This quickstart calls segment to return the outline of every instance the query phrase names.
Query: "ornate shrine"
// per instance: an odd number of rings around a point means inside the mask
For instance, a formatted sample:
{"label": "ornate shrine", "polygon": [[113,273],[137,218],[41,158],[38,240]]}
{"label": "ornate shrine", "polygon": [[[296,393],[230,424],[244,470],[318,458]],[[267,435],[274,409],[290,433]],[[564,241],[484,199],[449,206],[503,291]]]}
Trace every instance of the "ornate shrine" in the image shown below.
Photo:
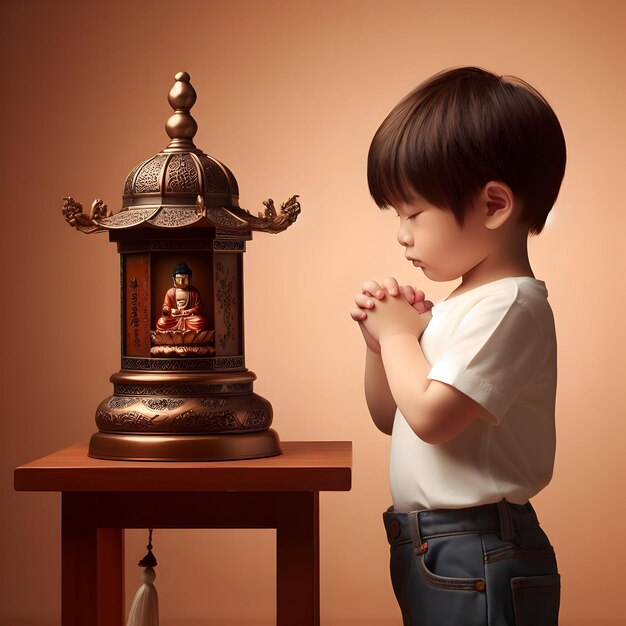
{"label": "ornate shrine", "polygon": [[256,216],[238,206],[238,184],[232,172],[221,162],[198,149],[193,142],[198,126],[189,112],[197,97],[186,72],[179,72],[167,99],[174,110],[165,127],[171,142],[162,151],[136,166],[125,181],[121,211],[113,215],[100,198],[93,201],[89,214],[72,197],[65,197],[62,212],[69,224],[84,233],[108,232],[110,241],[116,242],[121,258],[121,370],[111,376],[113,395],[103,400],[95,411],[98,430],[91,438],[88,455],[98,458],[134,460],[227,460],[280,455],[279,435],[272,428],[272,404],[252,391],[255,374],[244,367],[243,263],[244,243],[252,238],[252,231],[280,232],[293,224],[301,210],[295,194],[277,211],[271,199],[264,202],[265,210]]}

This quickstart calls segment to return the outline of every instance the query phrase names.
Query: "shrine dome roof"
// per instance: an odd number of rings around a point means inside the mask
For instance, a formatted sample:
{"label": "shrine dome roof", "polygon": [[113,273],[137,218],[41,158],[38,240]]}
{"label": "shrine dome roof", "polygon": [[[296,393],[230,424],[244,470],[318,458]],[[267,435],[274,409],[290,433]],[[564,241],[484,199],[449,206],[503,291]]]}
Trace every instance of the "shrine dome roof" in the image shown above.
{"label": "shrine dome roof", "polygon": [[81,232],[88,233],[144,227],[166,228],[217,228],[223,231],[250,231],[281,232],[294,223],[301,210],[297,195],[292,196],[277,210],[272,199],[264,200],[265,210],[256,216],[239,206],[239,189],[234,175],[224,164],[200,150],[193,142],[198,125],[189,112],[196,100],[196,94],[187,72],[178,72],[175,77],[175,83],[168,95],[168,101],[174,111],[165,126],[171,142],[162,151],[139,164],[128,175],[124,184],[122,209],[114,215],[101,199],[94,199],[89,213],[85,212],[81,203],[66,195],[62,212],[67,222]]}
{"label": "shrine dome roof", "polygon": [[168,95],[168,100],[174,112],[167,122],[166,129],[171,141],[162,151],[139,164],[128,175],[124,185],[122,210],[136,208],[195,206],[198,195],[203,196],[206,207],[239,207],[239,190],[235,176],[224,164],[197,148],[193,142],[197,129],[197,124],[189,112],[196,100],[196,93],[189,81],[190,77],[186,72],[178,72],[175,77],[175,83]]}

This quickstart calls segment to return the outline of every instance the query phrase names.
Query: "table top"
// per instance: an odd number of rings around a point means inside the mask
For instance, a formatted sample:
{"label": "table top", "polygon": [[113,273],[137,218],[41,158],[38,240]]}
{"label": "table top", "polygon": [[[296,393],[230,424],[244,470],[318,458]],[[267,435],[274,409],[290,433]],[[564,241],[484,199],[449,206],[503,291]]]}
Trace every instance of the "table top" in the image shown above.
{"label": "table top", "polygon": [[258,459],[231,461],[193,462],[163,462],[113,461],[94,459],[87,456],[88,442],[79,443],[16,468],[14,476],[14,486],[17,491],[131,492],[232,491],[347,491],[351,489],[352,441],[323,441],[289,442],[282,441],[283,455]]}

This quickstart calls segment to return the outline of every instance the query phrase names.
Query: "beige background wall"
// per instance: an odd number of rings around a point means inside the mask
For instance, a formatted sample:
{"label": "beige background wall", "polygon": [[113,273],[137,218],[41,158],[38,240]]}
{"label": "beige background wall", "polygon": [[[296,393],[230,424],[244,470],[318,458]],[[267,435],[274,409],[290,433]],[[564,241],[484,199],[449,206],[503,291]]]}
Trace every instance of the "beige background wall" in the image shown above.
{"label": "beige background wall", "polygon": [[[453,285],[431,283],[405,262],[395,239],[395,218],[376,209],[368,196],[364,164],[371,135],[391,107],[418,82],[444,67],[473,64],[525,78],[545,94],[560,117],[568,143],[569,161],[563,188],[548,228],[530,247],[536,274],[547,282],[559,329],[558,451],[553,482],[533,501],[556,549],[563,576],[562,624],[619,624],[626,620],[622,589],[626,503],[624,496],[624,272],[625,6],[621,1],[513,0],[444,1],[226,2],[69,2],[1,0],[0,23],[2,194],[2,414],[0,418],[0,623],[6,626],[57,624],[59,613],[59,495],[12,492],[12,469],[18,465],[90,436],[96,404],[110,393],[109,375],[118,369],[118,256],[106,237],[73,233],[60,215],[61,196],[70,194],[87,205],[97,196],[117,210],[127,171],[166,145],[167,94],[176,71],[187,70],[197,91],[198,145],[230,166],[240,182],[242,206],[256,212],[268,196],[281,201],[300,193],[304,211],[294,228],[280,236],[256,235],[245,257],[247,366],[258,374],[257,391],[274,403],[276,428],[284,440],[353,440],[354,449],[353,491],[321,496],[322,619],[324,624],[400,624],[388,577],[386,544],[379,517],[390,501],[387,482],[388,439],[370,424],[362,394],[362,341],[347,312],[363,278],[393,275],[423,287],[432,299],[444,297]],[[159,531],[155,536],[163,624],[272,622],[274,581],[272,531]],[[146,534],[127,532],[129,596],[137,587]]]}

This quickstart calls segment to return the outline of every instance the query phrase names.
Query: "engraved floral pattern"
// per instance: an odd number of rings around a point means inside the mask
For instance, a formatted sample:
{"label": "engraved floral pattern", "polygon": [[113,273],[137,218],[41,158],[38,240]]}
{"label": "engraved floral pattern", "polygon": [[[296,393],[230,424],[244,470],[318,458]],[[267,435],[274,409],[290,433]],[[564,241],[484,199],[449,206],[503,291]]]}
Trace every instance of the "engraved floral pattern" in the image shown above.
{"label": "engraved floral pattern", "polygon": [[218,304],[218,311],[222,317],[224,323],[225,331],[218,336],[217,341],[223,350],[230,340],[234,339],[235,335],[234,324],[234,316],[233,309],[235,304],[234,289],[234,281],[230,274],[230,268],[224,268],[223,263],[219,262],[216,265],[216,281],[215,281],[217,292],[216,296]]}
{"label": "engraved floral pattern", "polygon": [[245,424],[244,422],[245,427],[249,429],[256,428],[261,428],[269,426],[269,417],[268,412],[262,409],[250,412],[246,415]]}
{"label": "engraved floral pattern", "polygon": [[222,407],[226,405],[228,401],[223,398],[202,398],[198,400],[199,404],[206,408],[210,409],[214,409]]}
{"label": "engraved floral pattern", "polygon": [[193,224],[201,219],[194,207],[185,208],[175,207],[164,207],[161,211],[150,220],[150,224],[163,227],[179,227]]}
{"label": "engraved floral pattern", "polygon": [[135,404],[141,400],[137,397],[111,397],[108,402],[108,407],[112,409],[122,409]]}
{"label": "engraved floral pattern", "polygon": [[123,194],[128,195],[132,193],[134,176],[143,163],[134,167],[128,175],[125,182]]}
{"label": "engraved floral pattern", "polygon": [[206,155],[202,154],[198,156],[205,174],[205,193],[229,193],[229,185],[228,180],[224,172],[218,164]]}
{"label": "engraved floral pattern", "polygon": [[168,163],[166,187],[166,192],[191,192],[195,194],[200,192],[198,180],[198,174],[195,165],[191,156],[187,154],[174,154]]}
{"label": "engraved floral pattern", "polygon": [[149,398],[147,399],[141,399],[143,405],[154,411],[159,411],[172,410],[178,408],[183,405],[187,401],[184,399],[160,398]]}
{"label": "engraved floral pattern", "polygon": [[145,193],[156,193],[160,191],[159,178],[164,163],[168,156],[164,154],[158,154],[143,165],[135,182],[133,191],[138,194]]}
{"label": "engraved floral pattern", "polygon": [[248,223],[237,218],[233,215],[222,208],[218,208],[206,207],[207,219],[214,224],[222,226],[226,228],[240,228],[248,227]]}
{"label": "engraved floral pattern", "polygon": [[100,220],[99,224],[108,228],[124,228],[137,225],[147,220],[159,210],[159,208],[148,208],[144,209],[132,209],[124,210],[104,219]]}

